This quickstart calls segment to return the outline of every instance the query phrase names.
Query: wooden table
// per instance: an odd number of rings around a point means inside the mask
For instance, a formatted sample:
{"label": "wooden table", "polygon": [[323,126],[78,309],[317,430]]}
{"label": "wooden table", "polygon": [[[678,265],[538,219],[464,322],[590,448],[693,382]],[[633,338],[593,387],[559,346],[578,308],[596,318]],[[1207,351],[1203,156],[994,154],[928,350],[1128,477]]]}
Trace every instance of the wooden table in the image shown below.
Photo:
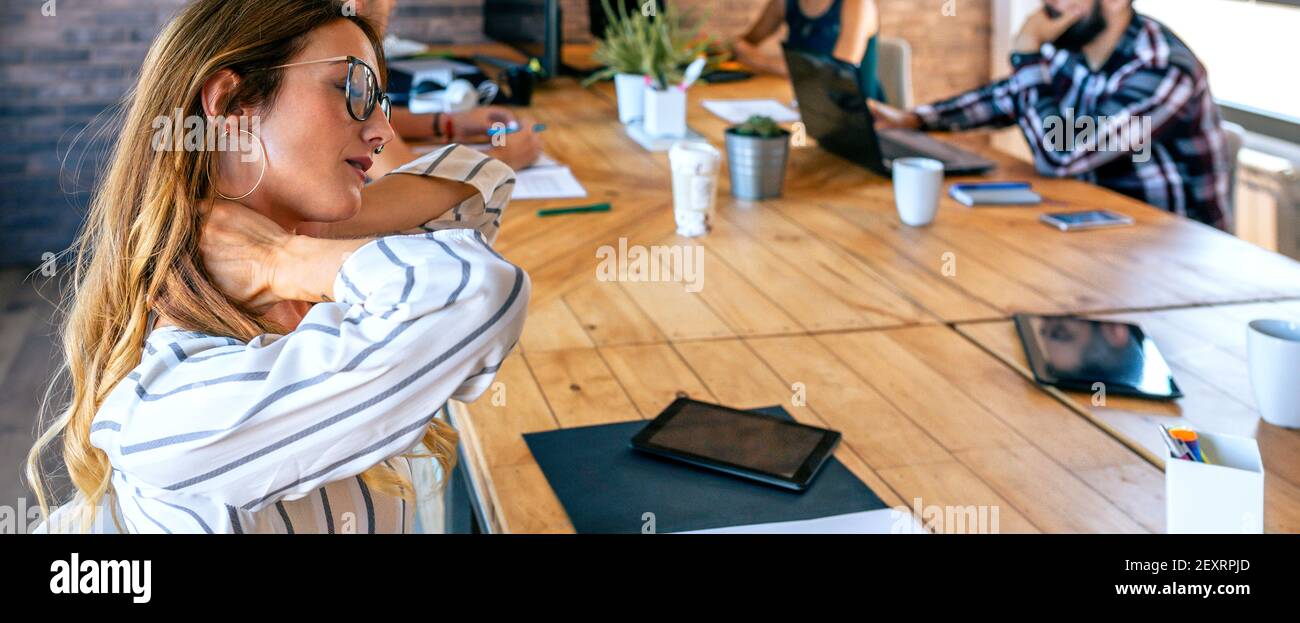
{"label": "wooden table", "polygon": [[[837,456],[889,504],[924,510],[933,506],[998,507],[1001,531],[1122,532],[1164,531],[1163,477],[1158,463],[1121,429],[1085,412],[1073,399],[1028,382],[1003,342],[992,343],[1014,311],[1112,313],[1300,298],[1300,264],[1212,229],[1078,181],[1034,179],[1045,207],[967,209],[945,198],[935,225],[915,230],[898,224],[888,181],[814,147],[793,150],[783,199],[754,203],[731,199],[724,166],[715,230],[698,240],[675,236],[667,155],[645,152],[623,133],[608,84],[586,89],[563,77],[538,90],[529,113],[547,125],[546,151],[571,167],[594,201],[610,201],[612,212],[539,219],[535,210],[575,201],[517,201],[507,211],[498,249],[531,274],[535,290],[520,349],[505,362],[496,379],[504,405],[487,397],[453,410],[474,495],[490,532],[567,532],[573,527],[520,436],[524,433],[652,417],[681,394],[744,408],[781,404],[799,420],[836,428],[845,434]],[[624,245],[700,245],[705,252],[703,288],[692,294],[681,284],[597,280],[600,247],[617,248]],[[761,78],[739,83],[693,87],[688,122],[721,149],[725,124],[698,105],[702,98],[792,97],[787,83]],[[1100,207],[1134,216],[1137,227],[1065,235],[1036,222],[1043,211]],[[1270,531],[1300,531],[1300,498],[1292,481],[1269,478],[1266,519]],[[1281,430],[1259,435],[1266,454],[1293,447],[1298,434]],[[993,179],[1029,179],[1031,167],[990,152],[1002,165]],[[1221,401],[1250,401],[1238,375]],[[1204,325],[1226,343],[1241,325]],[[797,382],[806,390],[806,406],[791,402]],[[1285,460],[1266,455],[1266,465],[1296,465],[1295,453]],[[931,521],[935,530],[962,529]]]}
{"label": "wooden table", "polygon": [[[1279,532],[1300,532],[1300,433],[1268,424],[1259,417],[1249,379],[1246,351],[1247,325],[1253,319],[1274,318],[1300,322],[1300,301],[1215,306],[1101,315],[1097,317],[1140,324],[1161,349],[1186,397],[1174,402],[1156,402],[1111,395],[1095,401],[1092,394],[1044,388],[1078,412],[1119,439],[1154,465],[1163,466],[1166,452],[1157,424],[1190,426],[1197,429],[1257,439],[1265,467],[1266,529]],[[1007,321],[961,324],[956,329],[1029,379],[1031,374],[1013,324]]]}
{"label": "wooden table", "polygon": [[[527,352],[510,356],[497,377],[507,390],[504,406],[481,399],[455,418],[463,436],[466,462],[481,500],[489,532],[570,532],[573,527],[521,437],[523,433],[652,417],[680,394],[744,408],[781,404],[798,420],[839,430],[845,435],[836,456],[891,506],[996,508],[997,526],[1001,532],[1144,532],[1164,529],[1162,472],[945,326],[929,326],[838,334],[711,340]],[[803,382],[806,407],[793,403],[791,386]]]}

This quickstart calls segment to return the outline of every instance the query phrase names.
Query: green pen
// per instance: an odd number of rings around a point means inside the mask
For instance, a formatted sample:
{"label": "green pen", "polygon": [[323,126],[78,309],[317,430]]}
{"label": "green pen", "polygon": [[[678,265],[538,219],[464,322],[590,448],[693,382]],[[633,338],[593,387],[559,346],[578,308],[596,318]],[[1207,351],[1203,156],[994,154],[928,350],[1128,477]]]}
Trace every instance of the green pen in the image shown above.
{"label": "green pen", "polygon": [[538,210],[537,215],[541,217],[578,213],[603,212],[608,212],[611,208],[610,203],[601,203],[592,205],[544,209]]}

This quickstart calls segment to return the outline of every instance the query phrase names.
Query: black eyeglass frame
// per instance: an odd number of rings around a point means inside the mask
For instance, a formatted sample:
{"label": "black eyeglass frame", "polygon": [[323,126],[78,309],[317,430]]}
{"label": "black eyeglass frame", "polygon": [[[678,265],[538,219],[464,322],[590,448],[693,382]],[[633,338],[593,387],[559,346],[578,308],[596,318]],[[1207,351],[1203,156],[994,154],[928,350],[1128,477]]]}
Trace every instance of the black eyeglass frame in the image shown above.
{"label": "black eyeglass frame", "polygon": [[[262,70],[280,69],[304,65],[339,62],[348,62],[344,83],[345,105],[350,117],[359,122],[364,122],[368,120],[377,106],[382,109],[387,120],[391,121],[391,104],[389,96],[380,88],[376,71],[360,58],[350,55],[310,61],[305,61],[263,68]],[[350,77],[357,66],[363,67],[374,93],[379,94],[366,102],[366,109],[363,114],[359,115],[353,110],[352,101],[352,81]]]}

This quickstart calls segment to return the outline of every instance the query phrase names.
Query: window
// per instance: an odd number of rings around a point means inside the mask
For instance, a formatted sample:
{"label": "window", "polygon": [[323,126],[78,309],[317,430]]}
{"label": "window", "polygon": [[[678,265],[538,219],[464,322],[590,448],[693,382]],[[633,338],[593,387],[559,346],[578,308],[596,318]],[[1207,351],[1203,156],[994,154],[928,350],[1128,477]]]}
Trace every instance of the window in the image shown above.
{"label": "window", "polygon": [[1297,67],[1300,57],[1300,2],[1291,0],[1136,0],[1137,10],[1164,23],[1189,45],[1207,68],[1212,90],[1222,105],[1282,118],[1292,124],[1300,124],[1300,81]]}

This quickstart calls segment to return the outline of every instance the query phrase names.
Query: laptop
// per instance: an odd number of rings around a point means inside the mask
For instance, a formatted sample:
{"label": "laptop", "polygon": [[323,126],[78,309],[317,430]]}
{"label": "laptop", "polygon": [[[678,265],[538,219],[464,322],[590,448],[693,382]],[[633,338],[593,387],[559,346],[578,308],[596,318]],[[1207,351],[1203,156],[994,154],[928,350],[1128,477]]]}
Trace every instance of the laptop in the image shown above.
{"label": "laptop", "polygon": [[920,131],[896,129],[876,130],[873,116],[863,96],[856,67],[829,57],[783,46],[788,67],[803,122],[808,135],[816,139],[822,148],[887,177],[895,159],[911,157],[927,157],[943,162],[947,175],[972,175],[985,173],[996,168],[996,163],[983,157],[935,139]]}

